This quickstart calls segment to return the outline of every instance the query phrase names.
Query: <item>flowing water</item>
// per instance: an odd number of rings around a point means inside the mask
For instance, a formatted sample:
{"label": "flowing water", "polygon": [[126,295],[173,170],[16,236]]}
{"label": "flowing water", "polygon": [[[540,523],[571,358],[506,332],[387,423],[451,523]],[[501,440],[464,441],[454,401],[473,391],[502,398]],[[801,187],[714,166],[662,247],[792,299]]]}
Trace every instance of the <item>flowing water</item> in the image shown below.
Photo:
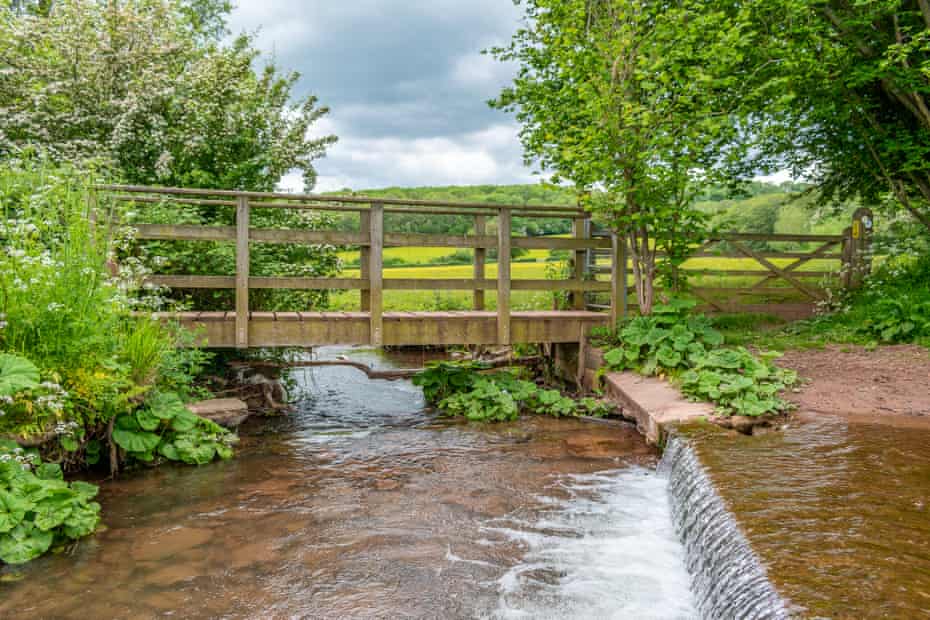
{"label": "flowing water", "polygon": [[751,437],[723,433],[709,428],[691,433],[690,441],[719,493],[739,522],[759,559],[767,566],[769,578],[802,617],[847,619],[881,618],[930,619],[930,426],[925,419],[891,419],[881,425],[828,416],[802,416],[781,432]]}
{"label": "flowing water", "polygon": [[[63,553],[0,572],[0,617],[5,618],[478,618],[696,618],[682,549],[673,530],[666,477],[655,472],[657,456],[631,427],[537,418],[491,426],[443,420],[424,408],[421,392],[408,382],[370,381],[355,369],[329,367],[294,371],[307,392],[292,416],[246,422],[236,459],[199,468],[168,466],[138,472],[103,485],[101,495],[106,529]],[[349,351],[351,358],[382,366],[393,363],[369,351]],[[400,367],[421,362],[398,359]]]}

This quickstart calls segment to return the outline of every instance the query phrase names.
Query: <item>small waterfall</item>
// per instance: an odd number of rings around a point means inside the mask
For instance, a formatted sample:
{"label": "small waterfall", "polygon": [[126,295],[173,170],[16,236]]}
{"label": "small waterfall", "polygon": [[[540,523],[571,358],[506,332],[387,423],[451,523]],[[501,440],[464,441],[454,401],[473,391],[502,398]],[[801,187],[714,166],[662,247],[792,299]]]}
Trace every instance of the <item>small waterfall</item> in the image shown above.
{"label": "small waterfall", "polygon": [[785,602],[769,581],[766,572],[693,451],[686,441],[674,436],[669,439],[660,467],[669,475],[669,492],[674,525],[685,548],[686,565],[691,577],[696,604],[703,618],[711,620],[741,619],[778,620],[792,618]]}

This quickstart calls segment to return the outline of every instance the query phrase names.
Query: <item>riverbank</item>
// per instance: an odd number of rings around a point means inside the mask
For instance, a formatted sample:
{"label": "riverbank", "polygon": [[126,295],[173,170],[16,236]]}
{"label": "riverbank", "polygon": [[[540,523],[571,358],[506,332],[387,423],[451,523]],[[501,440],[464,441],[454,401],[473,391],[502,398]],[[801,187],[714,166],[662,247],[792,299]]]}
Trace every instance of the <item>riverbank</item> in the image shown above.
{"label": "riverbank", "polygon": [[829,345],[822,349],[800,349],[787,351],[777,364],[797,371],[803,382],[799,390],[784,394],[785,398],[798,406],[798,415],[813,416],[825,414],[841,416],[861,422],[922,426],[930,429],[930,350],[916,345],[902,345],[882,346],[872,349],[851,345]]}

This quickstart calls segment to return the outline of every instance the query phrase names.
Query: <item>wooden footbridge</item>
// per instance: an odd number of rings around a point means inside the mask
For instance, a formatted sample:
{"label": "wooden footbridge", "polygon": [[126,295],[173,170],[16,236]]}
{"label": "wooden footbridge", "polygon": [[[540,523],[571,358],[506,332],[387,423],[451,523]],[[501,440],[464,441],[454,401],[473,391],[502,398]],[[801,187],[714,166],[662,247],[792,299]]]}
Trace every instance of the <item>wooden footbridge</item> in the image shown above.
{"label": "wooden footbridge", "polygon": [[[139,240],[234,243],[236,271],[231,275],[153,275],[151,284],[178,289],[234,289],[235,308],[225,312],[195,311],[160,315],[206,337],[206,346],[221,348],[339,345],[444,345],[581,342],[593,326],[612,324],[627,311],[627,275],[631,273],[622,240],[611,234],[593,235],[589,213],[566,205],[505,205],[381,198],[100,185],[93,199],[135,203],[144,217],[145,207],[164,203],[194,209],[227,210],[229,226],[131,223]],[[716,233],[694,252],[698,261],[713,257],[740,261],[734,269],[680,267],[681,273],[706,280],[723,276],[741,284],[724,288],[698,283],[687,290],[705,302],[703,310],[711,312],[763,312],[794,319],[810,315],[825,286],[857,286],[868,269],[868,241],[872,227],[871,211],[860,209],[843,235]],[[359,247],[360,269],[358,278],[263,277],[250,275],[250,250],[253,244],[305,244],[315,247]],[[473,250],[473,278],[384,278],[383,249],[403,246],[457,248]],[[250,291],[259,289],[360,290],[360,311],[348,312],[262,312],[250,310]],[[284,229],[252,226],[252,211],[278,209],[319,212],[356,213],[359,221],[358,232],[301,228]],[[472,311],[444,312],[384,312],[384,292],[401,290],[472,291]],[[510,271],[512,248],[568,251],[572,259],[567,279],[515,279]],[[474,233],[455,235],[385,232],[385,213],[461,216],[472,218]],[[569,310],[519,311],[511,310],[511,291],[567,292]],[[570,219],[573,233],[570,237],[513,236],[513,217]],[[486,277],[489,250],[496,250],[496,278]],[[754,250],[749,243],[797,246],[792,249]],[[486,309],[485,292],[496,291],[494,311]],[[835,261],[837,268],[823,267],[824,261]],[[820,270],[801,270],[816,262]]]}
{"label": "wooden footbridge", "polygon": [[[97,189],[111,199],[145,205],[164,203],[235,210],[235,226],[132,224],[139,240],[207,241],[235,243],[236,267],[235,275],[155,275],[148,279],[154,285],[183,289],[235,289],[235,309],[227,312],[186,312],[161,315],[167,320],[177,320],[186,328],[204,333],[208,347],[256,347],[342,345],[414,345],[550,343],[577,342],[593,327],[615,321],[626,297],[625,280],[618,277],[605,282],[583,277],[587,253],[604,249],[617,261],[617,239],[591,237],[589,214],[577,208],[561,205],[500,205],[371,198],[128,186],[102,186]],[[250,248],[254,243],[307,244],[314,246],[355,246],[360,248],[360,278],[257,277],[250,275]],[[473,249],[473,277],[466,279],[383,278],[383,248],[405,246]],[[259,312],[250,310],[249,292],[256,289],[360,290],[361,304],[358,312]],[[328,230],[256,228],[250,225],[250,214],[257,209],[285,209],[358,213],[360,224],[358,233]],[[473,292],[473,310],[457,312],[383,312],[383,292],[394,290],[464,290]],[[573,272],[568,280],[511,278],[511,248],[567,250],[574,255]],[[464,215],[474,219],[474,234],[448,235],[385,232],[384,213],[418,213],[436,215]],[[568,291],[572,310],[534,311],[511,311],[512,290]],[[512,236],[512,217],[572,219],[574,235],[570,238]],[[605,292],[613,299],[608,312],[586,311],[584,292]],[[496,249],[497,274],[494,280],[485,276],[488,250]],[[497,292],[494,311],[485,309],[485,294],[488,290]],[[497,234],[486,234],[493,218]]]}

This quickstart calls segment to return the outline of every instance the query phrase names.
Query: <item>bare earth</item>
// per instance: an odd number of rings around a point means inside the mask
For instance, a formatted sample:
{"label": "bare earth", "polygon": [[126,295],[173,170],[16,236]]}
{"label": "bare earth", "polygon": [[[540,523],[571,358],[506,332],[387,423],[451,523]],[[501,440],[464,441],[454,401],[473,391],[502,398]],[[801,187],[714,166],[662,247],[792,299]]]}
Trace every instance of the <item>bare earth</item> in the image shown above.
{"label": "bare earth", "polygon": [[842,346],[830,346],[824,349],[788,351],[778,362],[781,366],[797,370],[803,382],[799,393],[788,393],[784,397],[797,404],[799,415],[824,414],[840,415],[860,420],[911,426],[930,426],[930,351],[924,348],[910,345],[882,346],[870,352],[862,347]]}

